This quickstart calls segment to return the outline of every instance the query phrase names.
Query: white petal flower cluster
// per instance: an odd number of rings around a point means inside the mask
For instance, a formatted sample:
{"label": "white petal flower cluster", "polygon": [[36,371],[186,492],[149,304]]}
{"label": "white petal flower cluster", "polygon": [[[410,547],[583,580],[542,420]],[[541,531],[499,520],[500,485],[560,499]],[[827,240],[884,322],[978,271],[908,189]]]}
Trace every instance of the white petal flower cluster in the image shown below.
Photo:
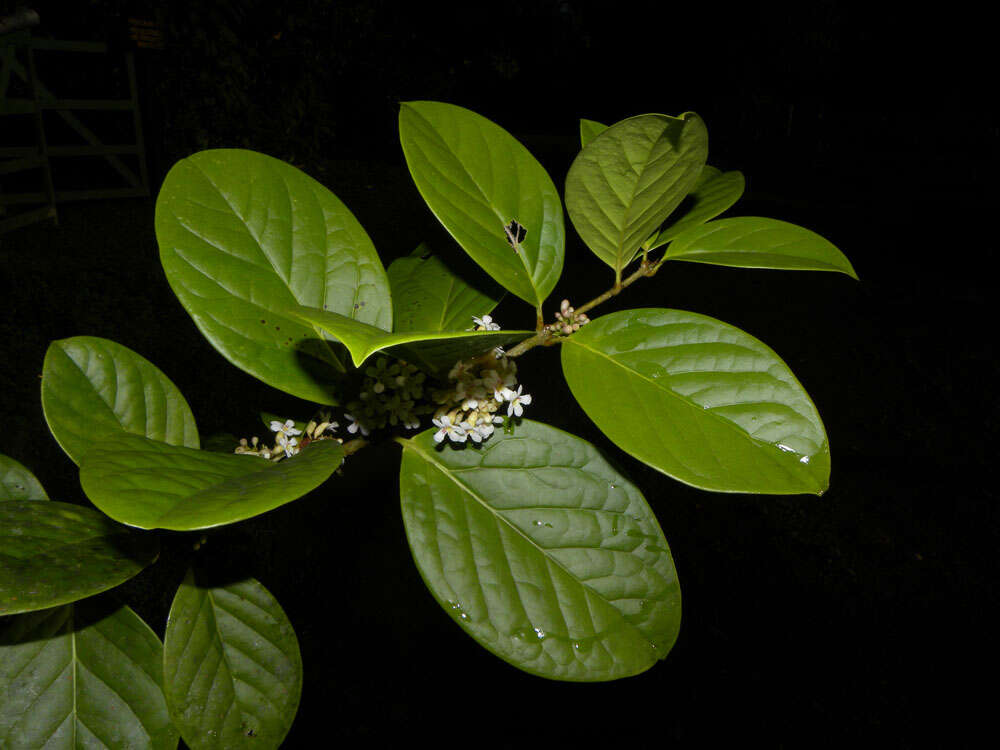
{"label": "white petal flower cluster", "polygon": [[575,311],[567,298],[561,301],[560,311],[555,313],[557,322],[549,325],[548,329],[555,333],[561,333],[565,335],[569,335],[579,330],[581,326],[591,322],[585,313]]}
{"label": "white petal flower cluster", "polygon": [[495,425],[504,423],[504,418],[498,413],[506,402],[508,416],[522,416],[524,405],[531,404],[531,396],[523,392],[523,387],[517,384],[516,363],[502,355],[496,358],[483,357],[478,359],[458,361],[448,374],[449,387],[432,391],[433,401],[439,405],[432,421],[438,429],[433,438],[439,443],[447,439],[453,442],[464,442],[468,440],[479,443],[489,438],[495,430]]}
{"label": "white petal flower cluster", "polygon": [[[279,420],[270,420],[270,430],[276,433],[274,446],[263,444],[256,435],[249,442],[244,438],[235,450],[236,454],[249,454],[275,461],[298,454],[303,446],[315,440],[338,439],[326,433],[333,432],[339,425],[336,421],[331,421],[329,413],[321,412],[317,422],[314,418],[303,429],[299,429],[294,421],[290,419],[283,422]],[[299,435],[303,436],[300,443]]]}
{"label": "white petal flower cluster", "polygon": [[423,397],[425,375],[412,365],[383,356],[376,356],[374,363],[365,369],[365,377],[358,399],[348,402],[345,416],[350,422],[347,427],[348,433],[368,436],[372,430],[400,424],[409,429],[415,429],[420,426],[419,413],[426,413],[427,409],[418,406],[417,402]]}

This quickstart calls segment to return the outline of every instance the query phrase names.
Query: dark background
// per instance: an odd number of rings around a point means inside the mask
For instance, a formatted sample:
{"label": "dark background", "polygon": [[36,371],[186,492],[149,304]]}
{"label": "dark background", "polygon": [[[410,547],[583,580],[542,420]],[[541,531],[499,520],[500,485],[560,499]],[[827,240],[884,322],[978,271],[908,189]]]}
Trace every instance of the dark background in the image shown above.
{"label": "dark background", "polygon": [[[34,4],[44,19],[36,34],[126,42],[129,15],[156,19],[167,32],[165,50],[139,52],[140,84],[154,187],[175,160],[201,148],[239,145],[287,159],[326,184],[353,210],[387,263],[425,240],[444,253],[454,246],[422,202],[407,173],[395,131],[399,100],[436,99],[466,106],[494,120],[525,142],[560,186],[578,147],[578,117],[610,122],[638,113],[698,111],[711,132],[710,164],[747,174],[747,194],[729,215],[766,215],[802,224],[828,237],[850,257],[862,282],[837,274],[737,270],[677,262],[598,310],[665,305],[713,315],[760,337],[782,356],[810,392],[826,422],[833,453],[832,487],[822,498],[716,495],[694,491],[634,461],[603,439],[560,382],[557,350],[534,351],[522,359],[522,381],[535,398],[529,414],[600,444],[645,493],[670,542],[684,592],[682,636],[666,660],[639,677],[596,686],[550,682],[518,672],[466,638],[427,593],[410,559],[398,511],[397,447],[379,446],[352,457],[342,476],[303,500],[210,535],[199,562],[260,579],[281,602],[299,634],[306,674],[302,705],[287,748],[385,743],[397,734],[462,746],[528,746],[603,739],[640,746],[710,746],[737,740],[777,747],[823,746],[868,740],[899,748],[961,743],[988,706],[992,615],[996,602],[997,497],[987,471],[997,439],[995,334],[986,319],[992,294],[998,129],[992,87],[982,80],[996,62],[984,19],[955,2],[923,16],[908,5],[859,8],[835,1],[692,7],[548,0],[500,4],[225,1],[134,4],[109,1]],[[82,500],[75,469],[48,434],[37,396],[47,342],[75,335],[99,335],[126,344],[158,365],[184,392],[204,433],[259,434],[258,409],[305,418],[312,409],[234,369],[205,342],[169,290],[158,261],[150,199],[62,205],[59,226],[39,225],[0,236],[3,359],[0,368],[0,450],[31,467],[55,499]],[[193,557],[191,536],[165,534],[162,561],[120,590],[160,634],[174,589]],[[585,300],[609,286],[608,271],[567,227],[567,266],[547,312],[563,297]],[[82,97],[121,84],[64,67],[44,75]],[[508,298],[494,315],[506,327],[532,327],[532,310]],[[60,180],[98,183],[107,177],[95,165],[65,168]]]}

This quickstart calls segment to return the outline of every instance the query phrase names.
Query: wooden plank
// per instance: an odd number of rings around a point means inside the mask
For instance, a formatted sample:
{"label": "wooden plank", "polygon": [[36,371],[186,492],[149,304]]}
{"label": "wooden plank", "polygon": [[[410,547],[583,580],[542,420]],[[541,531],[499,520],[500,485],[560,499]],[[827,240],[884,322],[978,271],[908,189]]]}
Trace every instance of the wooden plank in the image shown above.
{"label": "wooden plank", "polygon": [[8,174],[29,169],[32,169],[44,166],[44,159],[39,155],[16,159],[4,162],[0,162],[0,175]]}
{"label": "wooden plank", "polygon": [[[72,128],[90,144],[96,146],[102,145],[97,136],[78,119],[71,111],[63,110],[57,110],[57,114]],[[107,155],[106,159],[110,164],[130,185],[139,186],[140,180],[131,169],[115,155]],[[39,94],[42,99],[55,99],[54,95],[46,88],[42,82],[38,80],[37,85]],[[12,63],[13,71],[24,80],[28,79],[27,72],[15,58]]]}
{"label": "wooden plank", "polygon": [[23,226],[50,218],[56,219],[56,210],[54,206],[43,206],[43,207],[24,212],[8,218],[0,220],[0,233],[6,232]]}
{"label": "wooden plank", "polygon": [[127,99],[113,100],[85,99],[45,99],[40,102],[41,108],[49,110],[107,110],[126,111],[132,109],[132,101]]}

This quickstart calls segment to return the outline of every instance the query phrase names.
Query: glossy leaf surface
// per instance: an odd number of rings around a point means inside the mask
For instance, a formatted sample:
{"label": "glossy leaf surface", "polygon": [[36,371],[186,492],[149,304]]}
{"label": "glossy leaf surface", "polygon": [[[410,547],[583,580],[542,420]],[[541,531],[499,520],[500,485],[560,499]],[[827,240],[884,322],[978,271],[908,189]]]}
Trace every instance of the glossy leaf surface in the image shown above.
{"label": "glossy leaf surface", "polygon": [[803,227],[775,219],[759,217],[734,217],[711,222],[691,229],[677,236],[665,252],[665,258],[735,267],[797,270],[837,271],[858,278],[850,262],[838,248],[821,236]]}
{"label": "glossy leaf surface", "polygon": [[702,120],[695,113],[686,113],[677,118],[654,114],[636,116],[616,123],[598,135],[578,154],[567,175],[565,195],[567,210],[574,226],[585,243],[599,258],[619,273],[635,256],[642,243],[655,233],[664,221],[694,187],[708,155],[708,133]]}
{"label": "glossy leaf surface", "polygon": [[697,185],[687,198],[692,202],[690,208],[675,221],[661,230],[649,249],[654,249],[669,242],[687,230],[701,225],[727,210],[739,200],[745,189],[745,178],[741,172],[731,171],[707,179]]}
{"label": "glossy leaf surface", "polygon": [[136,533],[90,508],[58,502],[14,500],[0,503],[0,615],[32,611],[72,602],[112,588],[134,576],[155,560],[158,554],[158,543],[154,537]]}
{"label": "glossy leaf surface", "polygon": [[821,493],[828,487],[830,467],[829,448],[824,426],[811,399],[784,362],[766,345],[736,327],[703,315],[668,309],[642,309],[617,312],[594,320],[562,344],[562,368],[574,397],[607,437],[630,455],[689,485],[709,490],[779,494]]}
{"label": "glossy leaf surface", "polygon": [[163,647],[154,632],[128,607],[109,608],[88,602],[78,603],[10,617],[0,623],[0,746],[12,750],[100,748],[111,750],[170,750],[178,745],[178,733],[171,724],[163,692]]}
{"label": "glossy leaf surface", "polygon": [[288,314],[297,316],[340,340],[348,349],[355,365],[360,367],[367,358],[380,351],[405,360],[433,373],[447,370],[459,359],[477,356],[497,347],[504,347],[533,335],[533,331],[409,331],[390,334],[333,313],[300,306]]}
{"label": "glossy leaf surface", "polygon": [[261,750],[279,747],[294,719],[300,697],[302,682],[302,661],[294,630],[275,598],[254,578],[218,587],[199,586],[190,572],[175,595],[166,626],[164,663],[167,703],[183,738],[192,750],[255,748]]}
{"label": "glossy leaf surface", "polygon": [[196,448],[200,446],[195,420],[185,399],[173,383],[152,363],[128,348],[107,339],[82,336],[51,342],[43,364],[42,404],[46,420],[55,439],[74,462],[78,464],[94,440],[126,432],[173,444]]}
{"label": "glossy leaf surface", "polygon": [[580,127],[581,147],[583,148],[587,146],[589,142],[609,127],[601,122],[580,118]]}
{"label": "glossy leaf surface", "polygon": [[300,304],[330,310],[385,330],[392,330],[392,310],[388,280],[369,237],[344,204],[321,184],[284,162],[252,151],[223,149],[200,152],[175,164],[165,179],[156,205],[156,229],[162,263],[171,287],[206,338],[229,361],[268,384],[302,398],[321,403],[336,403],[336,373],[346,370],[338,349],[318,340],[317,332],[300,320],[282,315],[284,307]]}
{"label": "glossy leaf surface", "polygon": [[[539,306],[556,284],[562,270],[565,240],[562,207],[559,194],[547,173],[522,144],[502,128],[483,117],[464,108],[440,102],[419,101],[402,103],[399,120],[401,144],[412,178],[428,206],[464,250],[498,283],[533,306]],[[504,227],[515,221],[527,230],[524,238],[515,248],[508,240]]]}
{"label": "glossy leaf surface", "polygon": [[0,502],[11,500],[46,500],[48,497],[42,485],[28,469],[18,462],[0,453]]}
{"label": "glossy leaf surface", "polygon": [[115,520],[144,529],[161,528],[177,530],[203,529],[236,522],[261,514],[299,498],[322,484],[343,461],[343,449],[335,440],[312,442],[296,456],[276,462],[250,455],[224,454],[178,447],[130,435],[123,435],[97,443],[81,465],[80,480],[84,491],[95,506]]}
{"label": "glossy leaf surface", "polygon": [[460,627],[490,651],[523,670],[549,678],[578,681],[610,680],[643,672],[667,654],[676,639],[680,622],[680,590],[670,552],[656,519],[638,489],[614,470],[587,441],[540,423],[522,420],[510,436],[498,431],[480,446],[436,446],[432,429],[402,443],[401,500],[407,536],[420,573],[435,598]]}
{"label": "glossy leaf surface", "polygon": [[493,284],[472,286],[457,275],[439,258],[433,255],[425,244],[421,244],[410,255],[393,261],[387,271],[392,290],[394,310],[395,332],[426,331],[465,331],[474,327],[472,316],[480,317],[491,312],[499,302],[503,292]]}

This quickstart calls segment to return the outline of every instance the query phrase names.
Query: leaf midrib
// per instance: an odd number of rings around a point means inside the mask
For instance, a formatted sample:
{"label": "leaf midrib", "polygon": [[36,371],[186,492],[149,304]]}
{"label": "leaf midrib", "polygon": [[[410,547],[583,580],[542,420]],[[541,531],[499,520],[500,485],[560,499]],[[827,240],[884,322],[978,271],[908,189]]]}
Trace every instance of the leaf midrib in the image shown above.
{"label": "leaf midrib", "polygon": [[[641,639],[655,648],[655,643],[633,624],[627,620],[622,612],[609,600],[582,581],[562,564],[558,559],[548,554],[546,549],[540,546],[522,530],[499,513],[483,498],[472,488],[463,482],[442,464],[436,461],[424,451],[411,439],[403,442],[404,450],[410,449],[419,455],[429,464],[439,469],[442,473],[462,490],[472,497],[486,509],[498,520],[537,550],[542,557],[558,568],[579,586],[592,594],[602,601],[615,612],[617,616],[627,629],[634,631]],[[469,467],[470,470],[482,467]]]}

